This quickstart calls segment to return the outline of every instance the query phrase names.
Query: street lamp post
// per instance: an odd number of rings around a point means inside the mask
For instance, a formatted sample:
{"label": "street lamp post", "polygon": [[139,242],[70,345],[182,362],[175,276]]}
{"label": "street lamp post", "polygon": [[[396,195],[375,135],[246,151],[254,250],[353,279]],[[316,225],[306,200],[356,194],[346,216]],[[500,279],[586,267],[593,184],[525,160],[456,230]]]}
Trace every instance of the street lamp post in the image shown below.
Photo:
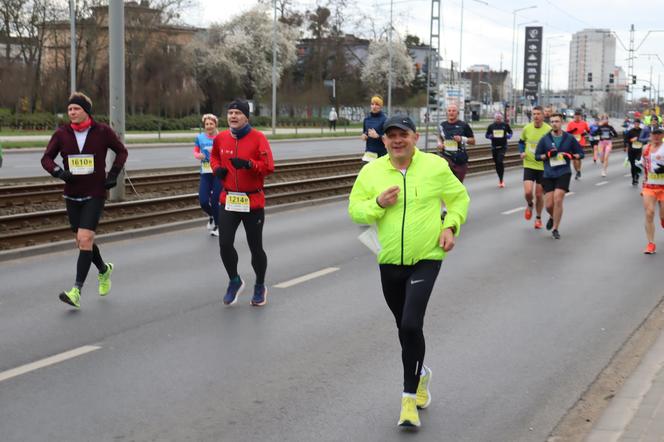
{"label": "street lamp post", "polygon": [[515,44],[517,40],[516,31],[517,31],[516,16],[517,12],[537,8],[537,5],[532,5],[530,6],[516,9],[512,11],[513,15],[513,28],[512,51],[511,61],[512,69],[512,79],[514,83],[512,94],[512,111],[513,109],[515,120],[516,118],[516,91],[517,87],[516,76],[516,69],[517,69],[515,57]]}
{"label": "street lamp post", "polygon": [[[462,64],[463,46],[463,30],[464,8],[464,0],[461,0],[461,7],[460,30],[460,42],[459,65],[458,69],[459,75],[459,84],[461,81]],[[472,0],[487,6],[490,4],[486,1],[482,0]]]}
{"label": "street lamp post", "polygon": [[392,116],[392,102],[391,97],[392,87],[393,65],[392,35],[393,4],[393,0],[390,0],[390,18],[388,36],[388,56],[389,60],[388,81],[388,94],[387,99],[388,109],[388,115]]}

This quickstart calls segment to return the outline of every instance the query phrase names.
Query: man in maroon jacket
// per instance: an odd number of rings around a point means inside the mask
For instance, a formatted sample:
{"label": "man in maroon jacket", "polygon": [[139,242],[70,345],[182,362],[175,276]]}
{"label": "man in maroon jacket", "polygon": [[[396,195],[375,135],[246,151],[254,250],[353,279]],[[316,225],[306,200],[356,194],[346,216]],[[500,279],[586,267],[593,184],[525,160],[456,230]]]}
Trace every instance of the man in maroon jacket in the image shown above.
{"label": "man in maroon jacket", "polygon": [[[117,178],[127,159],[128,152],[115,133],[109,126],[96,122],[91,118],[92,110],[92,100],[81,92],[75,92],[70,97],[67,111],[71,124],[59,127],[52,137],[41,160],[42,167],[53,176],[65,181],[64,194],[68,218],[79,250],[75,282],[72,290],[60,292],[59,300],[80,309],[80,293],[92,262],[99,269],[99,295],[106,296],[112,287],[110,277],[113,270],[113,263],[104,263],[98,247],[94,242],[96,228],[103,210],[107,190],[117,185]],[[106,155],[109,148],[115,152],[116,158],[108,174],[106,172]],[[63,158],[63,168],[54,161],[58,154]]]}

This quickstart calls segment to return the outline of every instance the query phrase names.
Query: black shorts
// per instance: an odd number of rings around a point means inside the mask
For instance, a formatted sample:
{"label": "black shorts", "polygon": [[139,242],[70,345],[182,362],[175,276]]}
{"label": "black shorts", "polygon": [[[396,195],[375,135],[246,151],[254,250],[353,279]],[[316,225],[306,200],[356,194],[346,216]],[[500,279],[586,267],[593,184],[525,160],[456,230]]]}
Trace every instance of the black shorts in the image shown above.
{"label": "black shorts", "polygon": [[91,199],[80,201],[65,199],[68,218],[73,232],[77,232],[78,228],[81,228],[96,231],[99,220],[101,217],[105,201],[103,198],[91,198]]}
{"label": "black shorts", "polygon": [[524,181],[534,181],[539,184],[541,184],[543,175],[543,170],[537,170],[528,168],[524,168],[523,182]]}
{"label": "black shorts", "polygon": [[568,193],[571,179],[571,173],[569,174],[565,174],[559,177],[555,178],[542,178],[542,184],[544,192],[547,193],[555,190],[556,189],[561,189]]}

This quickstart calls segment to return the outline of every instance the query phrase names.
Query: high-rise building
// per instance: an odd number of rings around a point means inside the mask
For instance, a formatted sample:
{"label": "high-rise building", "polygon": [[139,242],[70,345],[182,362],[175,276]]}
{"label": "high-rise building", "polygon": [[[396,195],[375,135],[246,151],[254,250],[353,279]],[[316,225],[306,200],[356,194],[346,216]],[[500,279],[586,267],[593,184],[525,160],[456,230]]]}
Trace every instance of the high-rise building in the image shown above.
{"label": "high-rise building", "polygon": [[609,29],[585,29],[574,34],[570,45],[569,68],[569,79],[568,88],[572,94],[580,95],[589,94],[592,85],[593,92],[603,90],[609,83],[609,74],[614,73],[616,52],[616,39]]}

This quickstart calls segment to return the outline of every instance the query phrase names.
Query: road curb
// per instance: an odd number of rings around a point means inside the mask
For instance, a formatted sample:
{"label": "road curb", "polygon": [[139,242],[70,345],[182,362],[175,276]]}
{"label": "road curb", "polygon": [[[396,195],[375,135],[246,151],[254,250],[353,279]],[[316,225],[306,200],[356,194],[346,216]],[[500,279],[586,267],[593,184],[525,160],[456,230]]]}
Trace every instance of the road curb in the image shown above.
{"label": "road curb", "polygon": [[[200,218],[147,227],[112,233],[102,234],[95,237],[95,242],[100,244],[113,242],[136,238],[139,238],[166,233],[202,226],[208,220],[207,216],[201,216]],[[0,251],[0,262],[3,262],[74,249],[74,244],[72,240],[65,240],[47,244],[43,244],[5,251]],[[348,199],[348,194],[310,200],[267,207],[265,210],[266,214],[283,212],[308,207],[314,205],[321,205]]]}

